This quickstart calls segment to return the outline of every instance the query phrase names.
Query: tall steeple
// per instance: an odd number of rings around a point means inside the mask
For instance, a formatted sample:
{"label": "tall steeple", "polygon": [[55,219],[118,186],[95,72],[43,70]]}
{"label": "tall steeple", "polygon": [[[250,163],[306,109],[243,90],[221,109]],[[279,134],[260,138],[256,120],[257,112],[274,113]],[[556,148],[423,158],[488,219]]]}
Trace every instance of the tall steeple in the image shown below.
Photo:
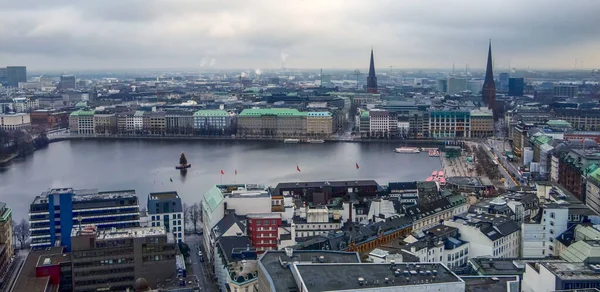
{"label": "tall steeple", "polygon": [[373,49],[371,49],[370,65],[369,72],[367,78],[367,92],[372,93],[377,93],[377,78],[375,73],[374,58]]}
{"label": "tall steeple", "polygon": [[493,64],[491,44],[491,39],[489,45],[486,72],[484,82],[482,89],[482,99],[483,103],[487,105],[490,110],[491,108],[494,115],[494,119],[497,119],[496,115],[495,106],[496,89],[494,80],[493,69]]}

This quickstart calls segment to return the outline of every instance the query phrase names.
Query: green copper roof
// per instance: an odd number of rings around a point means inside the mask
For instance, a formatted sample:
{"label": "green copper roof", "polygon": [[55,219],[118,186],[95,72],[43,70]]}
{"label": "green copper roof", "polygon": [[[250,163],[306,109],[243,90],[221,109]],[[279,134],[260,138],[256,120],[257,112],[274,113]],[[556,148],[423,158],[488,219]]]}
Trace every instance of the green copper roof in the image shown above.
{"label": "green copper roof", "polygon": [[541,136],[536,137],[534,141],[535,144],[538,145],[546,144],[552,141],[552,137],[550,137],[545,135],[541,135]]}
{"label": "green copper roof", "polygon": [[568,122],[564,120],[549,120],[546,124],[551,127],[563,127],[570,128],[571,126],[572,125]]}
{"label": "green copper roof", "polygon": [[287,116],[294,116],[298,117],[307,116],[307,112],[301,112],[296,109],[284,108],[273,108],[271,109],[246,109],[241,112],[239,116],[241,117],[258,116],[266,115]]}
{"label": "green copper roof", "polygon": [[227,117],[228,115],[228,113],[226,111],[222,110],[200,110],[195,112],[194,111],[194,116],[205,116],[203,117],[212,116]]}
{"label": "green copper roof", "polygon": [[70,116],[93,116],[95,111],[93,110],[78,110],[71,113]]}
{"label": "green copper roof", "polygon": [[204,204],[203,204],[205,208],[208,207],[208,208],[211,212],[215,210],[224,199],[224,197],[221,191],[217,186],[213,186],[204,196]]}

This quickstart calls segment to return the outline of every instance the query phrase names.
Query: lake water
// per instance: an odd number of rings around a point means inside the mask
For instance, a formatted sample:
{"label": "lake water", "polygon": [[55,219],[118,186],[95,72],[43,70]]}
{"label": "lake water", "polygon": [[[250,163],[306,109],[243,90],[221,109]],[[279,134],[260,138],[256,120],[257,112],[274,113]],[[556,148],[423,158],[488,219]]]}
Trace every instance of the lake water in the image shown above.
{"label": "lake water", "polygon": [[[434,171],[441,168],[439,158],[429,157],[426,152],[418,154],[397,154],[391,151],[400,145],[389,143],[335,143],[313,144],[285,144],[281,142],[258,141],[118,141],[88,140],[56,142],[26,158],[17,160],[7,167],[0,169],[0,201],[6,202],[14,211],[13,216],[16,220],[27,216],[29,205],[35,196],[50,188],[64,187],[83,188],[96,188],[102,191],[129,189],[135,189],[140,199],[141,206],[145,206],[148,192],[177,190],[184,201],[189,204],[201,201],[202,196],[212,185],[221,183],[256,183],[274,187],[279,182],[373,179],[382,184],[390,182],[424,180]],[[174,167],[178,162],[181,152],[185,152],[187,159],[192,166],[183,178]],[[219,174],[222,169],[226,175]],[[354,166],[359,163],[359,170]],[[234,175],[236,169],[239,175]],[[296,169],[297,164],[301,172]]]}

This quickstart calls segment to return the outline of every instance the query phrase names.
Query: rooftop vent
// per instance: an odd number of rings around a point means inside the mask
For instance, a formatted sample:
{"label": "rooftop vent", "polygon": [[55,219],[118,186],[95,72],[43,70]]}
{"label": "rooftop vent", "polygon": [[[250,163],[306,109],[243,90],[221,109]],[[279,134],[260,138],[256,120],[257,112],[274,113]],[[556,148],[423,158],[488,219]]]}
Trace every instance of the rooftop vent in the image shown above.
{"label": "rooftop vent", "polygon": [[324,256],[320,256],[319,255],[318,260],[320,263],[324,263],[325,259],[325,257]]}

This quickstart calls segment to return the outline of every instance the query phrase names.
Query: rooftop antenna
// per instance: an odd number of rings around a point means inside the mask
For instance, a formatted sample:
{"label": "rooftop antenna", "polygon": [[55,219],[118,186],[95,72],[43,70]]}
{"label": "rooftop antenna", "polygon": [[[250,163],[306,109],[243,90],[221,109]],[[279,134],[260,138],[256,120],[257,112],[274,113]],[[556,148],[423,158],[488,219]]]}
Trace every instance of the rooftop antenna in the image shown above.
{"label": "rooftop antenna", "polygon": [[455,72],[455,62],[453,64],[452,73],[454,76]]}

